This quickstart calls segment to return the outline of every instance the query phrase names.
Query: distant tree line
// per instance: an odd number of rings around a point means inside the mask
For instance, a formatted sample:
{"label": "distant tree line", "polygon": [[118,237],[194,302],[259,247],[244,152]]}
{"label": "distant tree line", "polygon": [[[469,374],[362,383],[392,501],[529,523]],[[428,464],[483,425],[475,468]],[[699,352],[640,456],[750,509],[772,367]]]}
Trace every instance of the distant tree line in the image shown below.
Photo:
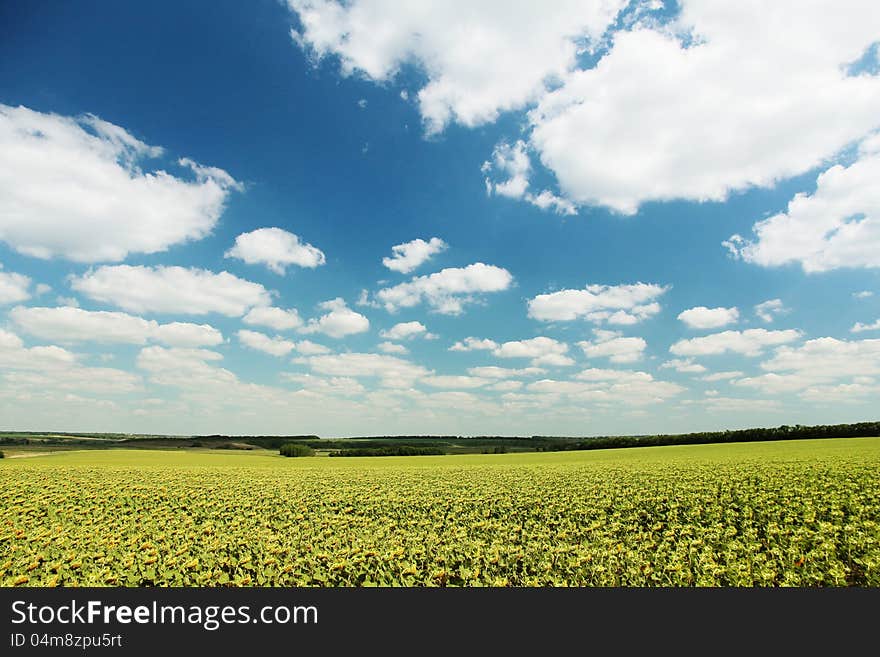
{"label": "distant tree line", "polygon": [[606,436],[582,439],[558,438],[543,436],[532,437],[543,443],[536,446],[537,451],[557,451],[602,449],[655,446],[721,443],[835,438],[880,436],[880,422],[864,422],[851,424],[805,426],[801,425],[784,425],[773,428],[757,428],[681,434],[667,434],[632,436]]}

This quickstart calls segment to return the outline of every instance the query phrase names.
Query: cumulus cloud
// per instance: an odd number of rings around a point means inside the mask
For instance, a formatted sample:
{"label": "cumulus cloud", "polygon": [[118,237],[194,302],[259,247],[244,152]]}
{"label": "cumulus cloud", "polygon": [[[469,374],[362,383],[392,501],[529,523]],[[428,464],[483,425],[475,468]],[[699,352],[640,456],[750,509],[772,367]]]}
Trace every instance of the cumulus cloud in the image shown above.
{"label": "cumulus cloud", "polygon": [[339,338],[368,331],[370,326],[369,321],[365,316],[350,309],[342,298],[337,298],[319,304],[319,309],[329,311],[317,319],[313,319],[304,327],[299,330],[304,333],[322,333],[334,338]]}
{"label": "cumulus cloud", "polygon": [[55,345],[45,346],[25,347],[24,342],[18,335],[0,328],[0,367],[11,369],[38,370],[53,370],[72,366],[76,364],[76,356],[69,351]]}
{"label": "cumulus cloud", "polygon": [[[136,366],[149,373],[152,381],[157,384],[198,391],[203,394],[212,390],[222,390],[229,391],[231,386],[238,384],[238,379],[233,373],[217,365],[218,361],[222,360],[222,354],[210,350],[185,348],[167,348],[159,346],[149,346],[142,348],[136,359]],[[234,401],[235,397],[230,395],[228,401]]]}
{"label": "cumulus cloud", "polygon": [[743,372],[739,371],[723,371],[714,373],[701,377],[702,380],[709,382],[714,382],[735,379],[743,376]]}
{"label": "cumulus cloud", "polygon": [[140,266],[119,265],[101,267],[71,279],[71,288],[95,300],[114,305],[132,312],[148,312],[198,315],[216,313],[231,317],[241,316],[254,306],[268,306],[272,303],[270,294],[262,285],[241,279],[225,271],[218,274],[201,269],[172,266]]}
{"label": "cumulus cloud", "polygon": [[26,347],[20,336],[0,328],[0,378],[20,392],[33,389],[42,393],[53,390],[70,390],[110,394],[122,394],[138,390],[142,387],[140,378],[128,372],[110,368],[87,367],[80,364],[76,354],[55,345]]}
{"label": "cumulus cloud", "polygon": [[568,345],[551,338],[541,336],[530,339],[504,342],[492,351],[493,355],[500,358],[530,358],[532,367],[551,366],[569,366],[574,364],[574,360],[565,354],[570,350]]}
{"label": "cumulus cloud", "polygon": [[847,341],[826,337],[807,341],[800,347],[780,347],[771,358],[761,363],[761,367],[767,373],[756,376],[742,378],[732,381],[733,385],[757,390],[768,395],[795,393],[803,399],[812,403],[859,403],[880,394],[880,383],[876,380],[880,372],[880,340],[859,340]]}
{"label": "cumulus cloud", "polygon": [[484,379],[506,379],[518,377],[525,377],[538,376],[546,373],[545,369],[537,367],[517,368],[507,368],[495,366],[472,367],[467,370],[469,375]]}
{"label": "cumulus cloud", "polygon": [[498,347],[498,343],[489,339],[481,339],[473,337],[467,337],[462,341],[457,341],[447,350],[452,351],[465,352],[479,350],[493,350]]}
{"label": "cumulus cloud", "polygon": [[297,352],[305,356],[329,354],[331,350],[325,346],[308,340],[304,340],[297,342],[296,347]]}
{"label": "cumulus cloud", "polygon": [[867,376],[871,377],[880,375],[880,339],[869,339],[848,341],[827,337],[807,341],[800,347],[785,346],[778,349],[772,357],[761,364],[762,369],[774,372],[786,371],[804,375],[839,378],[846,377]]}
{"label": "cumulus cloud", "polygon": [[728,248],[745,261],[767,267],[798,263],[805,272],[822,272],[840,268],[880,268],[880,193],[875,182],[880,176],[880,138],[863,143],[858,159],[849,166],[836,164],[818,175],[815,193],[798,193],[789,203],[786,211],[757,222],[753,225],[754,239],[750,241],[736,235],[731,238]]}
{"label": "cumulus cloud", "polygon": [[245,324],[257,326],[265,326],[280,331],[294,329],[300,327],[303,323],[296,309],[282,309],[277,307],[265,306],[252,308],[242,319]]}
{"label": "cumulus cloud", "polygon": [[176,165],[191,172],[188,178],[161,170],[142,171],[143,162],[162,155],[162,149],[142,142],[121,127],[92,116],[70,117],[34,111],[29,108],[0,105],[0,151],[6,155],[0,162],[0,239],[22,254],[44,259],[60,257],[79,262],[121,261],[130,253],[154,253],[167,250],[170,246],[206,237],[216,225],[231,191],[243,188],[226,172],[216,167],[205,167],[183,157]]}
{"label": "cumulus cloud", "polygon": [[423,302],[427,303],[434,311],[442,314],[455,315],[462,313],[465,305],[476,302],[480,294],[503,291],[509,288],[513,281],[513,276],[506,269],[482,263],[475,263],[463,268],[448,268],[429,275],[416,277],[407,282],[379,290],[376,294],[377,300],[390,312],[395,312],[399,309],[413,307]]}
{"label": "cumulus cloud", "polygon": [[868,290],[864,290],[862,291],[854,292],[853,297],[857,299],[864,299],[872,297],[874,293]]}
{"label": "cumulus cloud", "polygon": [[529,176],[531,169],[531,162],[526,151],[527,147],[524,141],[520,140],[511,145],[506,142],[499,143],[494,149],[491,160],[484,162],[481,169],[483,173],[488,174],[493,171],[505,176],[504,182],[493,182],[488,175],[485,179],[486,188],[488,193],[513,198],[521,198],[525,195],[529,185]]}
{"label": "cumulus cloud", "polygon": [[635,362],[641,359],[647,346],[646,340],[639,337],[623,337],[620,332],[594,329],[595,340],[591,341],[582,341],[577,343],[588,358],[608,358],[611,362],[620,363],[626,363]]}
{"label": "cumulus cloud", "polygon": [[726,308],[722,307],[712,308],[711,309],[704,306],[698,306],[684,311],[678,315],[678,319],[691,328],[700,329],[704,329],[717,328],[735,323],[739,320],[739,312],[736,307]]}
{"label": "cumulus cloud", "polygon": [[471,127],[494,121],[502,112],[530,104],[545,91],[547,84],[573,68],[584,43],[596,43],[626,3],[622,0],[561,0],[548,4],[493,1],[467,4],[414,2],[401,4],[384,0],[358,0],[343,3],[330,0],[288,0],[289,7],[297,14],[299,25],[291,32],[295,42],[317,59],[335,55],[344,75],[360,74],[380,84],[394,79],[403,65],[413,63],[426,73],[426,82],[417,94],[417,102],[428,134],[439,132],[452,121]]}
{"label": "cumulus cloud", "polygon": [[434,255],[444,251],[449,247],[444,241],[436,237],[432,237],[428,242],[421,239],[417,239],[404,243],[392,246],[392,256],[383,258],[382,263],[388,269],[406,274],[411,272],[429,260]]}
{"label": "cumulus cloud", "polygon": [[[645,202],[670,200],[721,201],[734,191],[768,186],[817,167],[880,124],[880,77],[869,70],[855,71],[852,65],[870,53],[880,28],[880,19],[871,0],[845,0],[831,16],[822,3],[806,6],[795,0],[774,2],[772,6],[680,1],[678,15],[668,19],[648,15],[657,3],[595,2],[571,1],[516,5],[483,1],[463,11],[458,5],[413,3],[405,9],[386,0],[287,0],[300,21],[292,33],[296,42],[316,59],[335,55],[344,75],[358,74],[383,85],[394,78],[404,65],[414,64],[426,75],[417,103],[429,135],[440,131],[453,121],[470,127],[494,121],[505,110],[531,108],[523,143],[558,180],[560,199],[571,205],[600,205],[631,215]],[[520,176],[488,184],[532,203],[537,198],[526,192]],[[578,61],[578,52],[594,55],[587,67]]]}
{"label": "cumulus cloud", "polygon": [[14,273],[0,271],[0,305],[16,303],[26,300],[31,296],[29,290],[31,283],[31,279],[25,275]]}
{"label": "cumulus cloud", "polygon": [[551,210],[560,215],[577,215],[577,206],[568,199],[559,196],[546,189],[536,195],[530,192],[525,194],[524,199],[531,204],[543,210]]}
{"label": "cumulus cloud", "polygon": [[458,375],[439,375],[437,376],[429,376],[422,379],[421,383],[435,388],[452,389],[463,389],[480,388],[491,382],[489,380],[477,377]]}
{"label": "cumulus cloud", "polygon": [[392,340],[406,340],[421,337],[425,339],[433,339],[437,337],[433,334],[428,332],[426,327],[420,322],[416,321],[397,323],[390,329],[380,331],[380,336]]}
{"label": "cumulus cloud", "polygon": [[211,325],[176,322],[163,324],[121,312],[89,311],[74,307],[27,307],[17,306],[10,311],[10,319],[25,332],[40,338],[64,343],[71,342],[93,342],[143,345],[150,341],[157,341],[169,346],[188,347],[213,346],[223,343],[223,335]]}
{"label": "cumulus cloud", "polygon": [[855,323],[850,330],[851,332],[856,333],[870,331],[880,330],[880,319],[879,319],[870,324],[866,324],[859,322]]}
{"label": "cumulus cloud", "polygon": [[699,363],[695,363],[692,359],[672,359],[661,364],[659,368],[666,369],[674,369],[679,372],[684,373],[700,373],[704,372],[708,369]]}
{"label": "cumulus cloud", "polygon": [[403,345],[387,341],[378,344],[378,349],[384,353],[393,354],[404,355],[409,353],[409,350]]}
{"label": "cumulus cloud", "polygon": [[757,317],[767,323],[773,322],[776,317],[791,312],[784,305],[781,299],[771,299],[755,305],[754,310]]}
{"label": "cumulus cloud", "polygon": [[529,392],[556,395],[563,395],[574,401],[584,403],[606,403],[621,402],[626,404],[641,405],[660,403],[683,392],[684,388],[674,383],[656,380],[649,374],[642,372],[622,372],[618,374],[612,370],[593,370],[600,373],[600,378],[583,377],[578,380],[561,381],[546,379],[529,384],[526,388]]}
{"label": "cumulus cloud", "polygon": [[381,354],[363,353],[345,353],[341,354],[314,356],[302,359],[303,363],[308,365],[312,371],[323,375],[361,378],[362,377],[374,377],[379,379],[382,386],[396,388],[406,388],[412,386],[415,381],[431,374],[426,368],[395,356]]}
{"label": "cumulus cloud", "polygon": [[300,374],[282,373],[282,378],[288,382],[299,384],[302,389],[324,394],[334,395],[351,396],[363,394],[365,390],[364,386],[355,379],[348,377],[321,377],[308,374]]}
{"label": "cumulus cloud", "polygon": [[524,384],[522,381],[514,380],[503,380],[486,386],[486,389],[501,392],[509,392],[519,390],[523,388]]}
{"label": "cumulus cloud", "polygon": [[611,324],[633,324],[656,314],[660,311],[660,306],[655,300],[668,291],[668,287],[640,282],[635,284],[611,286],[594,284],[588,285],[583,289],[567,289],[536,296],[528,302],[528,317],[543,321],[569,321],[582,318],[595,322],[607,322]]}
{"label": "cumulus cloud", "polygon": [[283,275],[287,266],[292,265],[307,268],[314,268],[325,264],[325,255],[321,250],[307,243],[302,242],[297,235],[277,227],[262,228],[236,236],[235,245],[223,255],[227,258],[237,258],[249,264],[264,264],[273,272]]}
{"label": "cumulus cloud", "polygon": [[759,411],[774,412],[782,410],[783,406],[779,401],[775,400],[761,399],[741,398],[718,396],[708,396],[707,398],[694,401],[690,400],[681,403],[701,406],[710,412],[717,413],[741,413],[745,412],[752,413]]}
{"label": "cumulus cloud", "polygon": [[503,141],[496,145],[491,158],[483,163],[481,170],[485,175],[484,181],[487,193],[515,199],[522,199],[543,210],[552,210],[558,214],[565,215],[577,215],[577,209],[572,202],[545,189],[536,195],[529,190],[529,179],[532,169],[526,143],[521,139],[513,144]]}
{"label": "cumulus cloud", "polygon": [[669,349],[671,353],[681,356],[696,356],[717,355],[730,352],[751,356],[759,355],[765,347],[776,346],[795,341],[801,337],[801,332],[793,329],[783,330],[768,330],[759,328],[742,331],[731,330],[690,339],[681,340],[672,345]]}
{"label": "cumulus cloud", "polygon": [[848,75],[846,65],[858,59],[877,38],[880,20],[870,0],[852,0],[836,7],[833,17],[822,4],[807,6],[794,0],[767,5],[711,3],[683,0],[679,18],[669,26],[640,26],[614,34],[611,48],[594,67],[569,73],[557,89],[544,95],[529,116],[532,128],[529,140],[544,165],[555,173],[564,196],[578,204],[603,205],[625,214],[634,213],[643,202],[676,199],[723,201],[733,190],[771,186],[778,181],[810,170],[880,124],[880,78],[873,75]]}
{"label": "cumulus cloud", "polygon": [[297,347],[294,342],[285,339],[279,336],[271,337],[259,332],[248,330],[238,330],[237,337],[242,344],[252,349],[260,351],[275,356],[282,357],[287,355]]}

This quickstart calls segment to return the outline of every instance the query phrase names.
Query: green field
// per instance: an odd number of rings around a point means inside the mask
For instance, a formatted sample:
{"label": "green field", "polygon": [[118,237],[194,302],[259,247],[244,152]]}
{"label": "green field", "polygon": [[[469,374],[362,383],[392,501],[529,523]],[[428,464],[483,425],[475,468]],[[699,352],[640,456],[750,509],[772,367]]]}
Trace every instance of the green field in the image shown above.
{"label": "green field", "polygon": [[50,586],[55,585],[193,586],[200,585],[329,586],[343,585],[576,586],[880,586],[880,437],[545,453],[371,458],[286,458],[267,452],[88,450],[0,460],[0,585]]}

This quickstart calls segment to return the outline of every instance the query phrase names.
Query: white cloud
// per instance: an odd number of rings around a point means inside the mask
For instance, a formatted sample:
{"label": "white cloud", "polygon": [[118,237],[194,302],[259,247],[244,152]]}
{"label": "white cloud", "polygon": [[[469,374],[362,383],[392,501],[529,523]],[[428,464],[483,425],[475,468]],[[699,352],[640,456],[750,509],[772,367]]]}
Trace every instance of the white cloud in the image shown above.
{"label": "white cloud", "polygon": [[873,339],[846,341],[828,337],[824,337],[807,341],[800,347],[781,346],[771,358],[761,364],[762,369],[773,372],[786,371],[805,376],[824,379],[865,376],[871,377],[880,375],[880,339]]}
{"label": "white cloud", "polygon": [[463,3],[393,2],[389,0],[359,0],[343,3],[321,0],[288,0],[289,7],[298,14],[299,28],[292,32],[295,41],[315,58],[337,55],[343,75],[361,74],[378,83],[391,81],[405,64],[415,64],[426,74],[426,83],[417,93],[419,108],[428,133],[440,132],[451,121],[472,127],[494,121],[502,111],[520,108],[541,96],[550,80],[558,79],[575,66],[577,55],[584,42],[595,45],[626,3],[622,0],[561,0],[551,3],[510,3],[498,1]]}
{"label": "white cloud", "polygon": [[302,321],[296,309],[284,309],[268,306],[254,307],[244,316],[242,320],[245,324],[268,327],[278,331],[288,330],[296,328],[302,325]]}
{"label": "white cloud", "polygon": [[141,162],[162,155],[162,149],[145,144],[122,128],[90,115],[74,118],[0,105],[0,151],[6,156],[0,160],[0,239],[22,254],[44,259],[60,257],[79,262],[120,261],[130,253],[157,253],[174,245],[208,236],[222,214],[229,193],[242,187],[224,170],[202,166],[184,158],[178,161],[178,166],[192,170],[193,181],[161,170],[143,172]]}
{"label": "white cloud", "polygon": [[767,323],[773,322],[776,317],[791,312],[784,305],[781,299],[771,299],[755,305],[754,310],[757,317]]}
{"label": "white cloud", "polygon": [[198,315],[216,313],[232,317],[241,316],[254,306],[267,306],[271,304],[271,297],[268,291],[261,285],[241,279],[225,271],[218,274],[202,269],[167,266],[148,267],[144,266],[117,265],[113,266],[103,266],[71,280],[71,287],[92,299],[117,306],[133,312],[173,313]]}
{"label": "white cloud", "polygon": [[639,337],[624,337],[618,332],[594,329],[595,340],[578,342],[578,346],[580,346],[587,358],[598,358],[607,357],[611,362],[620,363],[628,363],[635,362],[641,359],[647,346],[646,340]]}
{"label": "white cloud", "polygon": [[594,368],[588,368],[577,374],[573,378],[580,381],[598,382],[603,381],[652,381],[653,377],[649,374],[641,371],[621,370]]}
{"label": "white cloud", "polygon": [[870,324],[865,324],[858,322],[854,324],[850,331],[856,333],[870,331],[880,330],[880,319],[879,319]]}
{"label": "white cloud", "polygon": [[528,316],[542,321],[568,321],[583,317],[591,321],[624,324],[635,323],[654,315],[660,311],[660,306],[655,300],[667,291],[668,287],[640,282],[635,284],[614,286],[602,285],[589,285],[582,289],[567,289],[536,296],[528,302]]}
{"label": "white cloud", "polygon": [[173,347],[191,347],[214,346],[221,344],[224,340],[220,331],[207,324],[198,324],[182,322],[170,322],[172,323],[160,324],[157,328],[153,338],[166,345]]}
{"label": "white cloud", "polygon": [[[527,145],[523,140],[519,140],[512,145],[504,141],[497,144],[493,151],[491,159],[484,162],[480,170],[485,174],[484,181],[487,193],[514,199],[522,199],[543,210],[551,209],[556,213],[562,215],[577,215],[576,206],[569,200],[561,197],[546,189],[536,195],[529,191],[529,179],[532,169]],[[489,175],[493,173],[505,177],[502,181],[495,180]]]}
{"label": "white cloud", "polygon": [[[136,359],[137,367],[150,373],[153,383],[198,391],[201,395],[216,389],[230,391],[229,386],[235,386],[238,382],[237,377],[231,372],[214,364],[223,359],[220,353],[204,349],[168,348],[157,346],[149,346],[142,349]],[[235,396],[230,396],[225,402],[235,401]]]}
{"label": "white cloud", "polygon": [[661,364],[660,368],[666,369],[670,368],[682,373],[700,373],[704,372],[708,369],[699,363],[695,363],[692,359],[672,359]]}
{"label": "white cloud", "polygon": [[299,353],[306,356],[315,355],[321,355],[331,353],[331,350],[325,346],[308,340],[303,340],[298,342],[297,343],[296,348]]}
{"label": "white cloud", "polygon": [[705,336],[678,341],[670,347],[670,353],[681,356],[695,356],[716,355],[731,352],[752,356],[760,354],[765,347],[776,346],[791,342],[800,338],[801,332],[797,330],[784,330],[748,329],[744,331],[730,330]]}
{"label": "white cloud", "polygon": [[271,337],[259,332],[248,330],[239,330],[237,334],[239,341],[244,345],[253,349],[278,357],[282,357],[287,355],[296,348],[295,343],[279,336]]}
{"label": "white cloud", "polygon": [[370,298],[369,293],[367,289],[362,289],[356,302],[355,303],[356,306],[378,308],[381,306],[375,301]]}
{"label": "white cloud", "polygon": [[733,252],[748,262],[767,267],[796,263],[806,272],[822,272],[840,268],[880,268],[880,193],[875,182],[880,176],[880,147],[867,153],[863,147],[858,159],[848,167],[836,164],[819,175],[815,192],[797,194],[789,203],[786,211],[757,222],[753,227],[755,240],[747,241],[738,236],[731,238]]}
{"label": "white cloud", "polygon": [[16,303],[26,300],[31,296],[29,290],[31,283],[31,279],[25,275],[14,273],[0,271],[0,305]]}
{"label": "white cloud", "polygon": [[637,405],[660,403],[683,392],[683,387],[670,382],[654,380],[652,376],[644,372],[623,372],[618,375],[609,369],[602,379],[586,377],[575,381],[561,381],[546,379],[529,384],[526,388],[529,392],[556,395],[564,395],[575,401],[583,403],[605,403],[620,402]]}
{"label": "white cloud", "polygon": [[76,362],[76,356],[69,351],[57,346],[39,346],[26,348],[20,337],[13,333],[0,328],[0,367],[11,369],[38,370],[53,370],[73,366]]}
{"label": "white cloud", "polygon": [[391,342],[386,341],[378,344],[378,349],[384,353],[391,354],[405,355],[409,353],[409,351],[404,345],[398,344]]}
{"label": "white cloud", "polygon": [[854,0],[836,4],[834,13],[821,3],[806,5],[796,0],[745,4],[683,0],[681,14],[673,25],[651,29],[642,26],[614,33],[612,49],[592,68],[567,74],[561,86],[543,97],[529,116],[532,127],[529,144],[539,153],[542,163],[556,174],[563,195],[578,204],[603,205],[622,213],[634,213],[643,202],[682,199],[698,201],[723,200],[734,190],[768,186],[814,168],[880,123],[880,77],[869,75],[847,76],[846,65],[857,60],[880,33],[880,16],[871,0]]}
{"label": "white cloud", "polygon": [[356,377],[375,377],[379,379],[381,384],[386,387],[410,387],[416,380],[432,374],[426,368],[395,356],[367,353],[346,353],[342,354],[314,356],[302,359],[315,373],[331,376]]}
{"label": "white cloud", "polygon": [[518,368],[506,368],[494,366],[472,367],[467,370],[469,375],[484,379],[507,379],[517,377],[526,377],[542,375],[546,373],[545,369],[537,367]]}
{"label": "white cloud", "polygon": [[325,255],[320,249],[301,241],[297,235],[276,227],[264,228],[241,234],[236,237],[234,246],[225,253],[223,257],[240,259],[249,264],[264,264],[273,272],[283,275],[290,264],[311,269],[325,264]]}
{"label": "white cloud", "polygon": [[737,322],[739,318],[739,312],[736,307],[726,308],[722,307],[712,308],[711,309],[704,306],[698,306],[684,311],[678,315],[678,319],[686,324],[688,327],[698,329],[706,329],[722,327]]}
{"label": "white cloud", "polygon": [[10,319],[24,331],[39,338],[61,342],[81,342],[114,343],[142,345],[152,340],[158,341],[170,346],[191,347],[218,345],[223,342],[223,335],[212,326],[177,322],[165,324],[120,312],[89,311],[74,307],[26,307],[18,306],[10,311]]}
{"label": "white cloud", "polygon": [[310,320],[307,326],[299,330],[304,333],[314,333],[319,332],[334,338],[341,338],[346,336],[365,332],[369,330],[369,320],[364,316],[350,309],[342,298],[337,298],[319,304],[319,308],[328,312],[317,319]]}
{"label": "white cloud", "polygon": [[392,340],[406,340],[421,336],[425,339],[432,339],[437,336],[428,332],[426,327],[421,322],[415,321],[397,323],[390,329],[380,331],[380,336]]}
{"label": "white cloud", "polygon": [[853,293],[853,297],[857,299],[864,299],[872,297],[874,293],[872,291],[864,290],[863,291],[855,292]]}
{"label": "white cloud", "polygon": [[458,376],[440,375],[426,377],[421,380],[422,383],[431,387],[449,389],[465,389],[480,388],[491,382],[489,380],[477,377],[467,376]]}
{"label": "white cloud", "polygon": [[798,395],[804,400],[811,403],[827,405],[869,403],[876,403],[875,399],[880,393],[880,385],[860,383],[843,383],[834,385],[823,385],[811,386]]}
{"label": "white cloud", "polygon": [[57,346],[45,346],[25,347],[21,338],[11,332],[0,329],[0,377],[21,395],[32,389],[42,394],[54,390],[74,390],[79,392],[112,393],[124,394],[141,388],[140,378],[128,372],[109,368],[83,367],[79,362],[76,354]]}
{"label": "white cloud", "polygon": [[486,390],[492,390],[500,392],[509,392],[519,390],[524,386],[523,382],[515,380],[503,380],[496,383],[486,386]]}
{"label": "white cloud", "polygon": [[365,390],[364,386],[355,379],[348,377],[332,377],[328,378],[315,376],[308,374],[300,374],[282,373],[282,379],[301,385],[302,389],[324,394],[350,396],[363,394]]}
{"label": "white cloud", "polygon": [[506,269],[482,263],[475,263],[463,268],[448,268],[426,276],[415,277],[411,281],[379,290],[376,295],[379,302],[390,312],[395,312],[401,308],[413,307],[424,301],[435,311],[442,314],[456,315],[462,313],[464,305],[476,302],[478,294],[502,291],[508,289],[513,281],[513,277]]}
{"label": "white cloud", "polygon": [[409,242],[392,246],[392,256],[383,258],[382,263],[388,269],[406,274],[411,272],[429,260],[434,255],[444,251],[449,247],[444,241],[436,237],[432,237],[428,242],[421,239],[416,239]]}
{"label": "white cloud", "polygon": [[[500,142],[494,149],[491,160],[484,162],[481,169],[487,176],[484,182],[488,193],[515,199],[521,198],[525,195],[529,185],[529,176],[531,169],[530,159],[526,151],[527,147],[525,141],[519,140],[512,145],[506,142]],[[506,179],[502,182],[493,182],[487,174],[494,171],[504,175]]]}
{"label": "white cloud", "polygon": [[707,398],[695,401],[681,402],[693,405],[698,405],[704,407],[707,411],[717,413],[754,413],[758,411],[766,411],[773,412],[782,410],[782,404],[776,400],[740,398],[736,398],[717,396],[708,396]]}
{"label": "white cloud", "polygon": [[722,372],[718,372],[701,377],[702,380],[709,382],[715,382],[733,379],[744,376],[742,371],[723,371]]}
{"label": "white cloud", "polygon": [[574,360],[565,354],[570,350],[568,345],[551,338],[541,336],[518,341],[509,341],[502,344],[492,351],[493,355],[500,358],[530,358],[532,367],[551,366],[569,366],[574,364]]}
{"label": "white cloud", "polygon": [[473,337],[467,337],[462,341],[457,341],[447,350],[463,352],[478,350],[493,350],[498,347],[498,343],[489,339],[481,339]]}
{"label": "white cloud", "polygon": [[529,192],[525,194],[525,200],[537,207],[543,210],[552,209],[556,214],[565,215],[577,215],[577,210],[576,205],[569,200],[561,197],[555,194],[549,190],[545,189],[536,195]]}

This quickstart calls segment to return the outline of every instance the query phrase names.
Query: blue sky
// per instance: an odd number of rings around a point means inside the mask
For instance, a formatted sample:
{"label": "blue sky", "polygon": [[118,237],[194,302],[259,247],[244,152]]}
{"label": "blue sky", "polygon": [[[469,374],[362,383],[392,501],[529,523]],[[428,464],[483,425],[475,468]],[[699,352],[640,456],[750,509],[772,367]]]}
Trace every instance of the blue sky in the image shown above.
{"label": "blue sky", "polygon": [[175,433],[317,433],[324,436],[417,433],[580,435],[661,432],[874,419],[880,390],[880,136],[879,17],[869,1],[811,7],[782,2],[756,8],[711,2],[647,2],[471,3],[267,0],[248,3],[7,3],[0,8],[0,412],[3,428]]}

